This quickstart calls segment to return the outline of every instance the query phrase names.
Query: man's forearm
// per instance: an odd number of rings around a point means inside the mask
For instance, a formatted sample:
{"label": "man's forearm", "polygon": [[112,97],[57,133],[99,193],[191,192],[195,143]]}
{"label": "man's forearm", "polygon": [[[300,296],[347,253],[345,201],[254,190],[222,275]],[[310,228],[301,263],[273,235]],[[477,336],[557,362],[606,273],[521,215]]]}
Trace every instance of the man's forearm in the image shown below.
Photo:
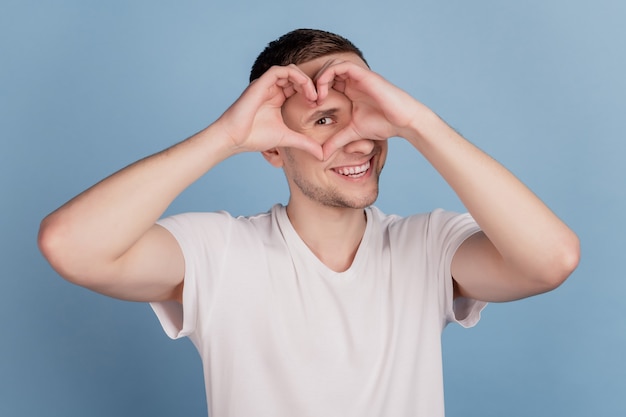
{"label": "man's forearm", "polygon": [[435,114],[428,111],[413,129],[413,135],[408,139],[438,171],[453,189],[507,264],[524,276],[543,277],[550,280],[561,273],[561,262],[568,263],[570,257],[577,254],[578,239],[574,234],[543,202],[509,171],[499,163],[462,137]]}

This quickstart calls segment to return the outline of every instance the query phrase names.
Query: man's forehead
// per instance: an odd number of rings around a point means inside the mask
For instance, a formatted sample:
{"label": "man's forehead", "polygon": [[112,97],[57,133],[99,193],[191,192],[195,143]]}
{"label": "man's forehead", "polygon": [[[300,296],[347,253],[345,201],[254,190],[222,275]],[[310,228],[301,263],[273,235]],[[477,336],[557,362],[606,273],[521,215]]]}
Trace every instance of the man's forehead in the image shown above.
{"label": "man's forehead", "polygon": [[335,53],[318,57],[314,59],[297,65],[301,70],[314,80],[322,72],[329,66],[337,62],[350,61],[367,67],[367,64],[356,54],[352,52],[342,52],[340,53]]}

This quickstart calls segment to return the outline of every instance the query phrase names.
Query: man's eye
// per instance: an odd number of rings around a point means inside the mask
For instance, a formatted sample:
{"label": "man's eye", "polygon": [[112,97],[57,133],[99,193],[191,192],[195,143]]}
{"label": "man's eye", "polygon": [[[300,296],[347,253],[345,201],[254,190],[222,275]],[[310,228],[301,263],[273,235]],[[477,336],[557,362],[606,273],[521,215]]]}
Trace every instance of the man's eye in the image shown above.
{"label": "man's eye", "polygon": [[325,117],[318,120],[317,120],[316,124],[321,125],[325,125],[334,123],[333,119],[330,117]]}

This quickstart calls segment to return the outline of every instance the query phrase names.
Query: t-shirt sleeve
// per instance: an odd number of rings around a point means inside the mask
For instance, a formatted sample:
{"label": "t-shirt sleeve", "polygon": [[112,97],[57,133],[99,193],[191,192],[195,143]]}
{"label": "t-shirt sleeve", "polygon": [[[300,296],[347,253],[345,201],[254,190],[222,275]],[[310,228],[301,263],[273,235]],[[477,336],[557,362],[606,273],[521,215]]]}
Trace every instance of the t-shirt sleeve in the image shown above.
{"label": "t-shirt sleeve", "polygon": [[487,304],[482,301],[461,297],[454,299],[453,282],[451,271],[451,265],[454,254],[463,242],[472,235],[480,231],[479,226],[469,214],[460,214],[439,209],[432,212],[429,219],[429,242],[433,251],[439,252],[437,270],[437,274],[440,279],[440,303],[446,324],[453,322],[457,323],[464,327],[472,327],[479,321],[481,312]]}
{"label": "t-shirt sleeve", "polygon": [[[227,212],[216,213],[188,213],[176,215],[159,220],[157,224],[167,229],[176,239],[182,251],[185,262],[185,267],[182,304],[176,301],[156,302],[151,303],[151,307],[157,316],[166,334],[173,339],[190,336],[197,332],[200,325],[201,318],[210,315],[205,313],[211,309],[211,300],[215,295],[215,289],[219,283],[220,271],[225,251],[228,244],[229,234],[232,218]],[[201,305],[203,314],[198,313]]]}

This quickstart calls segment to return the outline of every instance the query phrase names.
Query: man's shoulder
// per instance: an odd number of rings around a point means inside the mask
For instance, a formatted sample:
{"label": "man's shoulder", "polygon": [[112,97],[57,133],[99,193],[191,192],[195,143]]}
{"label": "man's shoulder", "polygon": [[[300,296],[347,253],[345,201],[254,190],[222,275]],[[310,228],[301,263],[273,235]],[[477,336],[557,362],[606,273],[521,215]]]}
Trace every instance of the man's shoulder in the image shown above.
{"label": "man's shoulder", "polygon": [[249,215],[236,215],[226,210],[198,212],[192,211],[169,215],[159,220],[158,223],[169,223],[173,222],[202,224],[205,223],[238,223],[242,224],[251,223],[261,223],[265,221],[271,221],[270,218],[275,211],[280,209],[281,205],[277,204],[268,211]]}
{"label": "man's shoulder", "polygon": [[237,237],[242,238],[266,234],[271,232],[274,223],[272,219],[272,210],[252,215],[234,215],[229,211],[185,212],[168,216],[159,220],[157,224],[165,228],[176,237],[195,237],[201,240],[220,241],[225,242]]}
{"label": "man's shoulder", "polygon": [[425,212],[406,215],[391,213],[387,213],[376,206],[371,206],[366,209],[368,214],[368,219],[372,219],[374,223],[378,223],[385,227],[406,227],[418,223],[428,222],[429,218],[433,212]]}
{"label": "man's shoulder", "polygon": [[444,233],[448,229],[453,229],[467,227],[471,226],[475,228],[475,222],[468,213],[460,213],[453,211],[437,208],[431,211],[412,214],[408,215],[390,214],[386,214],[377,207],[372,206],[368,208],[370,217],[375,225],[393,235],[398,235],[402,236],[420,234]]}

